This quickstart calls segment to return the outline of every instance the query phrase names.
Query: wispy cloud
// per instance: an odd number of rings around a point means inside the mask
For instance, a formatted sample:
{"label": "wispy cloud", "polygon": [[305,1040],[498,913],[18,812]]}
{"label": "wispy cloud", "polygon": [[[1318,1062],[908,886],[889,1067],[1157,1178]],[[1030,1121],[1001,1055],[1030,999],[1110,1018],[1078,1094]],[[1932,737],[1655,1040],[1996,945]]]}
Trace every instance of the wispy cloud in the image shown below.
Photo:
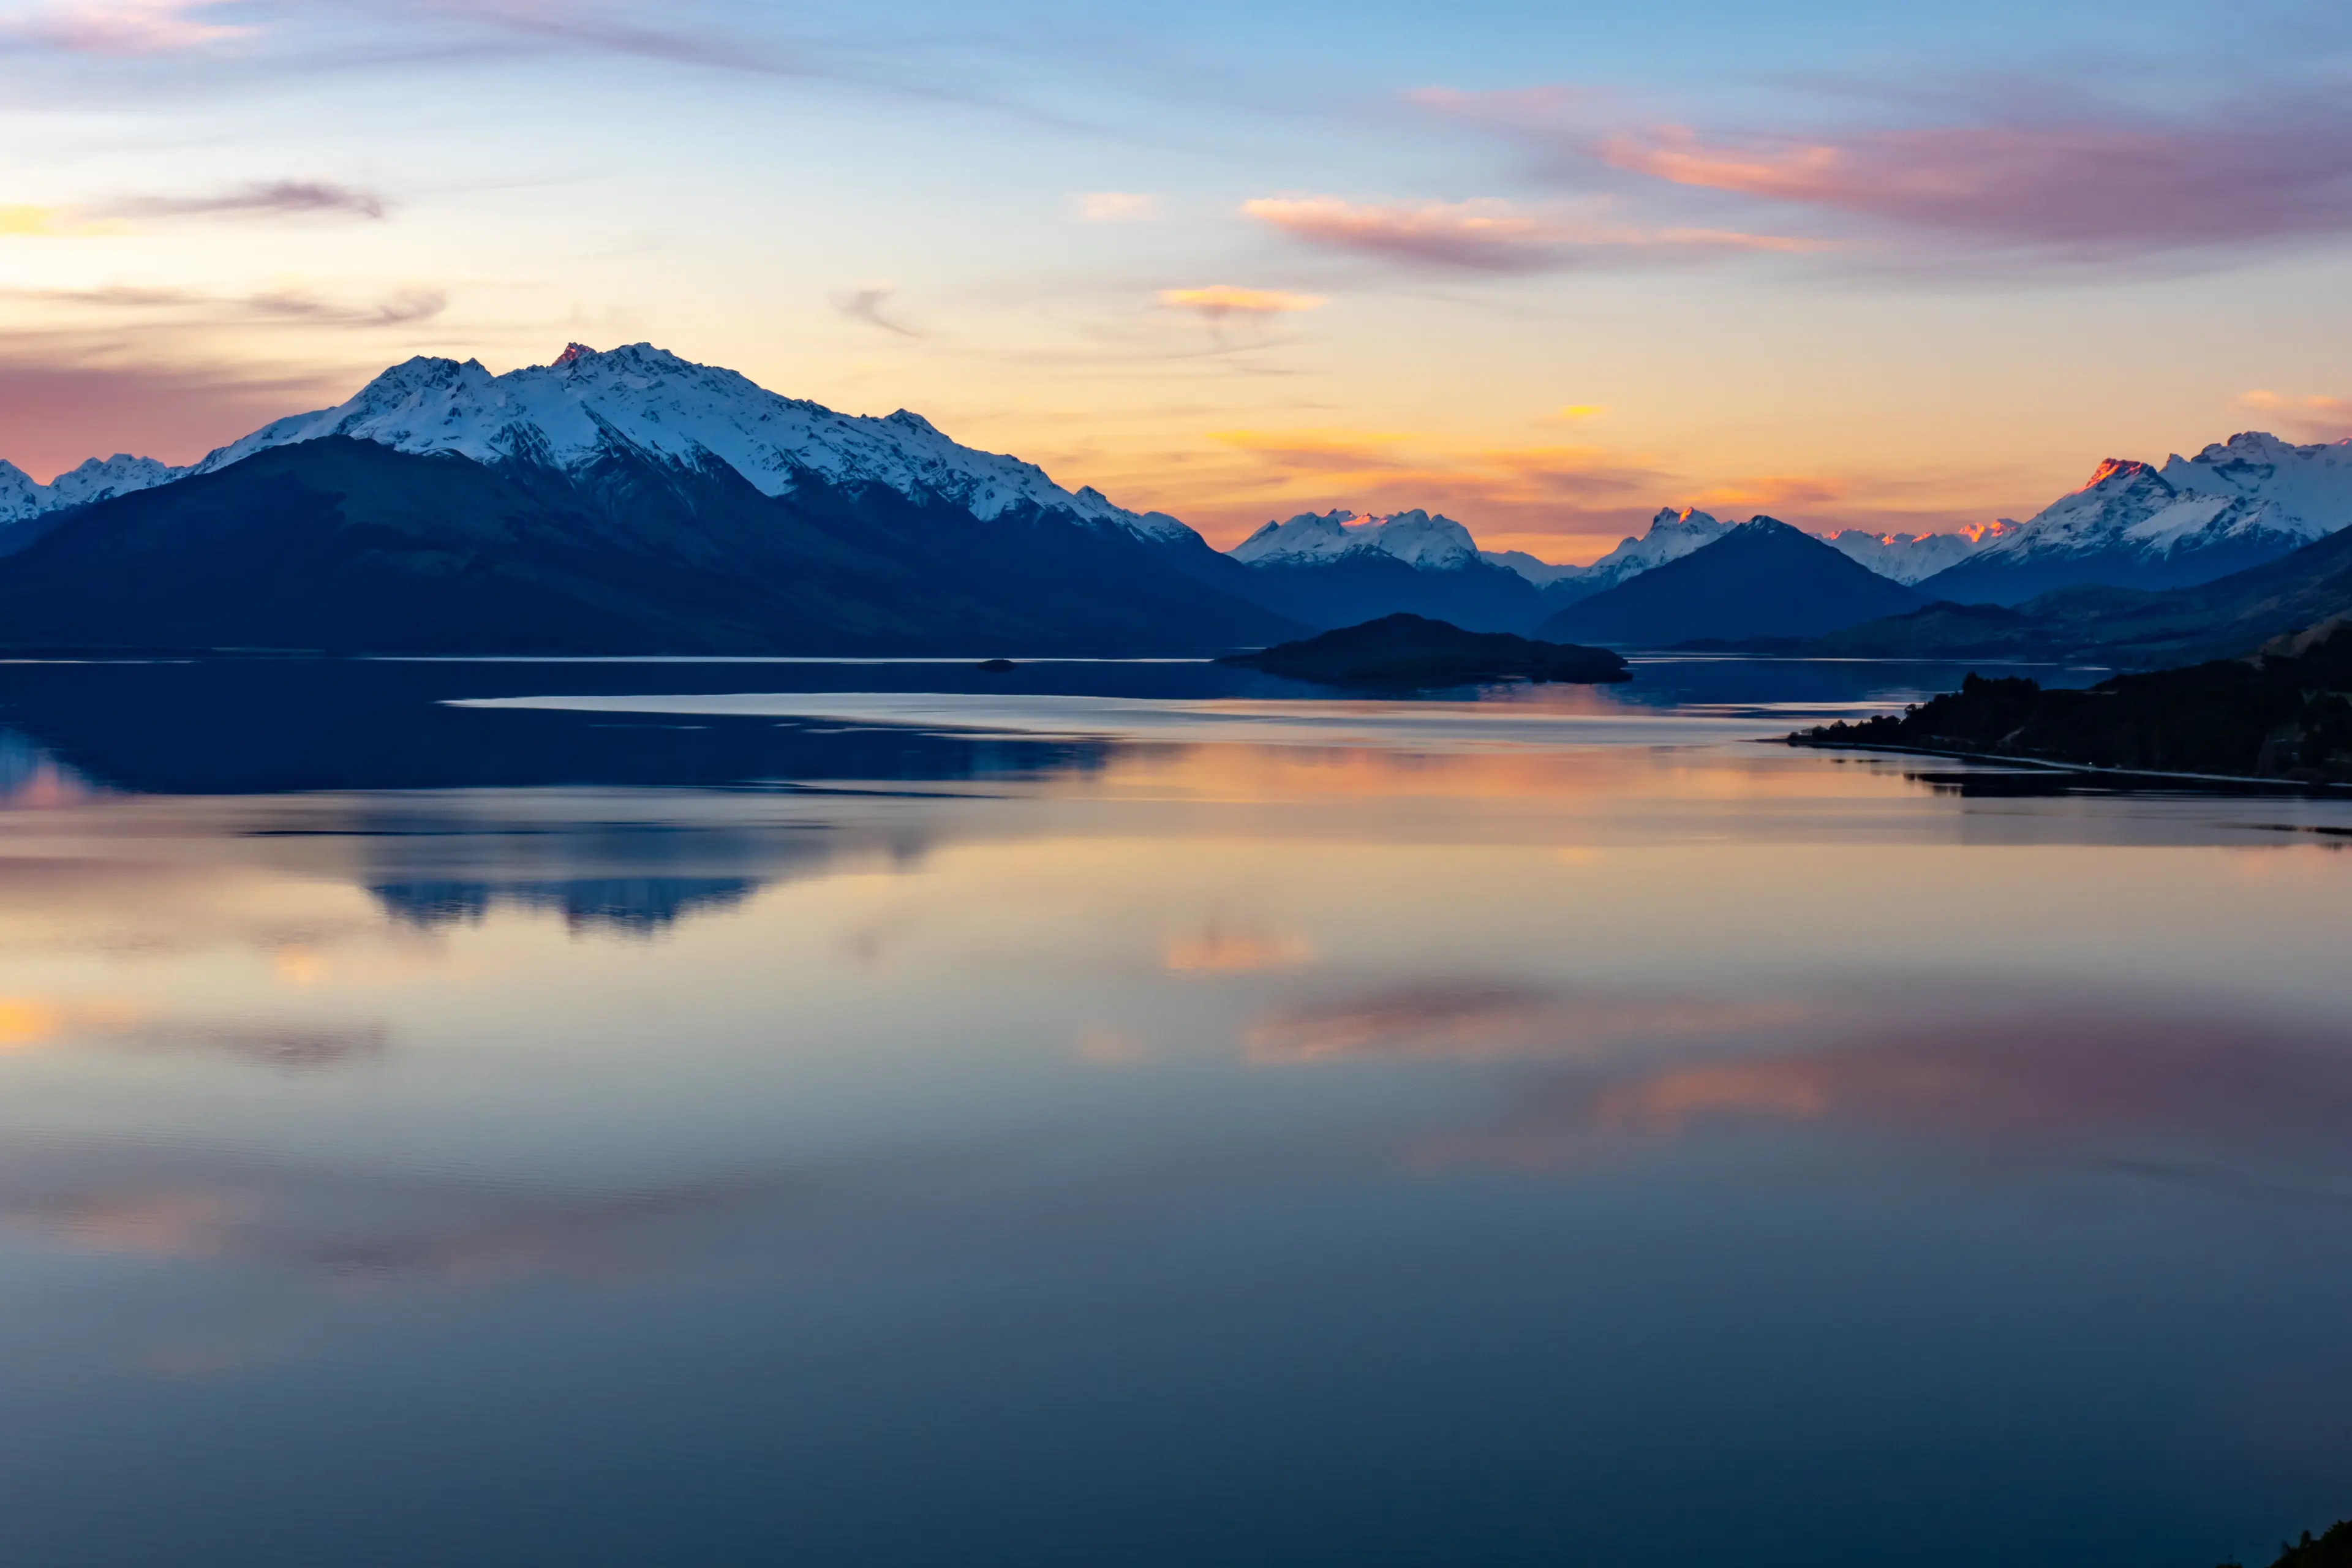
{"label": "wispy cloud", "polygon": [[1199,288],[1161,289],[1156,298],[1165,307],[1195,313],[1215,323],[1237,317],[1263,318],[1316,310],[1328,302],[1325,297],[1277,290],[1215,285]]}
{"label": "wispy cloud", "polygon": [[1678,124],[1597,130],[1593,102],[1575,94],[1419,92],[1423,105],[1500,131],[1538,153],[1549,175],[1585,189],[1608,170],[1687,190],[1713,192],[1818,216],[1894,239],[1914,235],[2055,259],[2143,258],[2200,250],[2233,250],[2352,232],[2352,102],[2333,84],[2157,112],[2014,90],[1990,91],[1941,124],[1706,132]]}
{"label": "wispy cloud", "polygon": [[386,203],[379,193],[331,182],[306,180],[280,180],[246,185],[206,195],[173,196],[152,195],[121,199],[89,209],[100,216],[129,218],[228,217],[265,217],[321,216],[382,219],[386,214]]}
{"label": "wispy cloud", "polygon": [[226,323],[277,321],[347,327],[383,327],[411,324],[433,319],[446,310],[448,300],[444,289],[419,287],[397,289],[372,300],[356,302],[324,299],[299,288],[288,287],[244,295],[216,295],[176,288],[112,285],[79,289],[17,290],[12,296],[53,303],[166,314],[184,321],[191,319]]}
{"label": "wispy cloud", "polygon": [[1543,271],[1571,266],[1601,251],[1803,250],[1822,248],[1822,241],[1690,227],[1655,228],[1599,223],[1554,213],[1533,211],[1496,198],[1452,203],[1366,204],[1322,196],[1251,199],[1241,209],[1248,216],[1302,241],[1411,265],[1498,273]]}
{"label": "wispy cloud", "polygon": [[251,27],[206,19],[206,14],[220,11],[224,0],[62,0],[26,17],[0,24],[0,35],[74,52],[126,55],[177,52],[244,37],[254,31]]}
{"label": "wispy cloud", "polygon": [[1157,195],[1109,191],[1083,194],[1076,197],[1080,219],[1092,223],[1111,223],[1145,221],[1158,218],[1162,213],[1162,200]]}
{"label": "wispy cloud", "polygon": [[203,218],[247,219],[324,217],[376,220],[385,217],[388,205],[380,193],[326,181],[282,180],[252,184],[206,195],[125,196],[86,204],[57,205],[18,204],[0,205],[0,236],[71,237],[131,234],[143,223]]}
{"label": "wispy cloud", "polygon": [[830,301],[835,311],[845,317],[907,338],[920,338],[923,334],[886,315],[884,308],[896,294],[895,284],[877,283],[832,296]]}
{"label": "wispy cloud", "polygon": [[2242,395],[2236,401],[2239,408],[2269,416],[2291,436],[2317,440],[2335,440],[2352,437],[2352,399],[2321,395],[2287,396],[2265,390],[2253,390]]}

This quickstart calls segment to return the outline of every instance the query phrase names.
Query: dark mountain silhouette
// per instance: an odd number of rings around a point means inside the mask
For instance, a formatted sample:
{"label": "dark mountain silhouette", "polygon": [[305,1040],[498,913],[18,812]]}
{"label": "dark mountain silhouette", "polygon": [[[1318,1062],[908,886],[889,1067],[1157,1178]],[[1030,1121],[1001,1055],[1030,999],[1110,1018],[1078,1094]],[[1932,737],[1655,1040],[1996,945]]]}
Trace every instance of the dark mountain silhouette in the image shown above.
{"label": "dark mountain silhouette", "polygon": [[593,463],[569,467],[407,454],[373,442],[331,436],[262,450],[220,469],[79,509],[0,566],[0,646],[55,649],[296,649],[346,653],[1186,653],[1262,644],[1297,626],[1210,584],[1228,565],[1195,536],[1163,542],[1025,502],[983,521],[955,501],[874,483],[835,485],[811,472],[782,496],[766,496],[721,461],[688,465],[614,442]]}
{"label": "dark mountain silhouette", "polygon": [[1477,630],[1525,632],[1544,616],[1544,602],[1538,588],[1515,572],[1474,559],[1440,570],[1424,569],[1384,553],[1360,552],[1334,560],[1297,563],[1276,562],[1245,568],[1245,581],[1230,588],[1267,609],[1310,626],[1344,627],[1391,614],[1411,614]]}
{"label": "dark mountain silhouette", "polygon": [[2160,593],[2085,585],[2050,593],[2011,609],[1937,603],[1901,616],[1849,627],[1805,645],[1803,651],[1822,656],[1948,658],[2095,658],[2128,667],[2146,668],[2244,654],[2269,639],[2352,613],[2352,530],[2329,535],[2286,555],[2214,582]]}
{"label": "dark mountain silhouette", "polygon": [[1721,642],[1811,637],[1915,608],[1923,602],[1919,593],[1868,570],[1822,541],[1776,520],[1759,517],[1703,547],[1559,612],[1538,627],[1538,637],[1633,647],[1668,647],[1702,641]]}
{"label": "dark mountain silhouette", "polygon": [[2044,690],[2032,679],[1968,677],[1960,689],[1897,714],[1815,728],[1789,737],[1792,743],[1819,746],[1872,746],[2029,758],[2106,769],[2286,779],[2311,784],[2352,781],[2352,625],[2338,623],[2311,636],[2284,640],[2252,658],[2216,660],[2187,668],[2117,676],[2084,690]]}
{"label": "dark mountain silhouette", "polygon": [[1606,650],[1530,639],[1507,633],[1475,632],[1412,614],[1402,613],[1253,653],[1229,656],[1223,661],[1287,678],[1339,685],[1427,687],[1513,679],[1583,683],[1609,683],[1629,679],[1624,659]]}

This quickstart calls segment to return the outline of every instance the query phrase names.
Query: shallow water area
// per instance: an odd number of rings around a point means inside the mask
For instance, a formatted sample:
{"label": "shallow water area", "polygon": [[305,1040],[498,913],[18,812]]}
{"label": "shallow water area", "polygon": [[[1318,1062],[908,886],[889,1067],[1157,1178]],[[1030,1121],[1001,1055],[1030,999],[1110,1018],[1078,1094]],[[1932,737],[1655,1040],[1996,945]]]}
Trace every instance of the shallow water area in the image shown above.
{"label": "shallow water area", "polygon": [[1345,696],[1198,664],[446,661],[0,666],[0,1555],[12,1563],[673,1563],[2126,1564],[2200,1567],[2352,1512],[2352,802],[2110,789],[2064,775],[1766,744],[1796,725],[1918,700],[1964,669],[1696,658],[1644,661],[1626,686]]}

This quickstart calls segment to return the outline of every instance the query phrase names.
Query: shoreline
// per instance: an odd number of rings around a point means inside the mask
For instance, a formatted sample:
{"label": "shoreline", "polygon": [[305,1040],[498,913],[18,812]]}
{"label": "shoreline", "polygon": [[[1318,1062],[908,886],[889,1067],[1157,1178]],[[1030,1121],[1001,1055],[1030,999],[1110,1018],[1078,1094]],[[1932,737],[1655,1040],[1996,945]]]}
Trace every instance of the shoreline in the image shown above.
{"label": "shoreline", "polygon": [[2147,779],[2222,786],[2241,793],[2289,794],[2321,798],[2352,798],[2352,784],[2320,781],[2304,781],[2263,775],[2242,775],[2109,768],[2095,764],[1964,750],[1814,740],[1793,734],[1767,742],[1801,749],[1901,754],[1990,763],[2120,780]]}

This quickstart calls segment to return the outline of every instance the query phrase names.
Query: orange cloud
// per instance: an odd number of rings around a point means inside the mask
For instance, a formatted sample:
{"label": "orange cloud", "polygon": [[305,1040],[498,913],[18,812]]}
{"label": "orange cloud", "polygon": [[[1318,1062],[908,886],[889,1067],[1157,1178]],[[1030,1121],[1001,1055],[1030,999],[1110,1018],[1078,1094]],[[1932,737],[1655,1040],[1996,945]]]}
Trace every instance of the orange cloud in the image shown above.
{"label": "orange cloud", "polygon": [[1162,289],[1157,295],[1160,303],[1171,308],[1193,311],[1213,321],[1234,316],[1263,317],[1317,310],[1328,302],[1324,297],[1277,290],[1216,285],[1202,288]]}
{"label": "orange cloud", "polygon": [[2291,397],[2261,389],[2242,394],[2235,403],[2241,408],[2275,417],[2293,434],[2328,441],[2352,436],[2352,400],[2322,395]]}
{"label": "orange cloud", "polygon": [[1614,166],[1678,184],[1796,200],[1819,200],[1846,177],[1846,161],[1837,147],[1823,145],[1798,146],[1771,150],[1744,150],[1703,144],[1689,128],[1666,125],[1654,132],[1648,140],[1622,134],[1601,142],[1601,156]]}
{"label": "orange cloud", "polygon": [[1695,504],[1707,510],[1735,510],[1811,509],[1835,505],[1850,493],[1850,486],[1841,479],[1821,476],[1784,475],[1763,476],[1703,489],[1696,494]]}
{"label": "orange cloud", "polygon": [[[1417,507],[1437,510],[1465,522],[1487,548],[1528,547],[1556,559],[1559,552],[1596,555],[1641,525],[1675,480],[1650,459],[1586,445],[1491,446],[1441,435],[1326,427],[1278,431],[1231,429],[1209,433],[1213,443],[1251,458],[1261,470],[1257,484],[1237,477],[1221,488],[1250,497],[1224,531],[1245,532],[1275,513],[1343,504],[1371,513]],[[1213,504],[1188,509],[1188,515],[1214,523]]]}
{"label": "orange cloud", "polygon": [[1492,197],[1455,203],[1360,204],[1332,196],[1254,199],[1244,204],[1243,213],[1303,241],[1409,263],[1497,272],[1539,271],[1572,263],[1580,252],[1595,249],[1733,249],[1791,251],[1822,248],[1819,241],[1702,228],[1650,229],[1596,222],[1554,212],[1530,212]]}

